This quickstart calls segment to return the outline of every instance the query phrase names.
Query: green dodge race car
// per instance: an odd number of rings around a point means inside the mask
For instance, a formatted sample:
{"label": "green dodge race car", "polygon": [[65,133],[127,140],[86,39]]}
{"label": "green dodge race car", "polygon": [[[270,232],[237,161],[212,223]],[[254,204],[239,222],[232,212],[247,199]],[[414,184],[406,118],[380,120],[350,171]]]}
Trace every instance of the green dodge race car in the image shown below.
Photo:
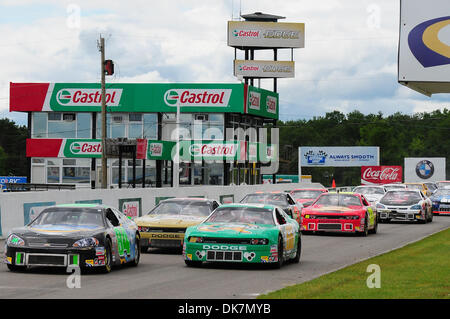
{"label": "green dodge race car", "polygon": [[284,261],[291,260],[296,263],[300,262],[301,248],[301,236],[298,223],[290,217],[278,206],[263,204],[225,204],[216,209],[206,220],[195,226],[187,227],[183,247],[183,257],[187,266],[199,266],[204,262],[227,262],[250,263],[267,263],[276,268],[280,268]]}

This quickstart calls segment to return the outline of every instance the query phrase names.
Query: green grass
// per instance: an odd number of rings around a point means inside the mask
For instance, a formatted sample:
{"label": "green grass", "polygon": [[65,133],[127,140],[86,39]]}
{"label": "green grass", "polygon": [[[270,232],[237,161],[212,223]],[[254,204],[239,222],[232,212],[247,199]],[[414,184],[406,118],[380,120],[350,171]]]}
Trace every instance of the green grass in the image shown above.
{"label": "green grass", "polygon": [[[417,242],[337,271],[320,277],[308,282],[292,286],[258,297],[260,299],[388,299],[450,299],[450,228]],[[367,279],[374,272],[367,272],[367,267],[372,264],[379,265],[381,270],[381,288],[368,288],[366,283]]]}

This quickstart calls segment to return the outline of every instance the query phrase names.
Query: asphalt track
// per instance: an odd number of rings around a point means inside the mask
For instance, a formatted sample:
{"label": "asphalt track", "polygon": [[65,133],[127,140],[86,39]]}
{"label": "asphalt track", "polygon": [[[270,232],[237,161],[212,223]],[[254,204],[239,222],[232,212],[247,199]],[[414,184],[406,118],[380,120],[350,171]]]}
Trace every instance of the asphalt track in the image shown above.
{"label": "asphalt track", "polygon": [[[35,268],[19,273],[10,272],[4,264],[0,264],[0,299],[7,299],[69,299],[73,298],[80,299],[195,299],[251,299],[262,293],[280,289],[288,285],[304,282],[354,263],[403,246],[450,227],[450,216],[435,216],[432,223],[424,224],[404,223],[380,224],[376,235],[370,235],[366,238],[349,235],[314,235],[302,236],[303,244],[302,256],[299,264],[286,264],[279,270],[269,269],[263,265],[249,266],[225,264],[213,264],[205,265],[200,268],[190,268],[185,265],[179,252],[153,249],[149,253],[141,255],[141,262],[137,268],[127,267],[116,268],[109,274],[88,273],[81,275],[80,288],[67,288],[67,281],[69,275],[62,269]],[[3,242],[0,242],[0,250],[3,250]]]}

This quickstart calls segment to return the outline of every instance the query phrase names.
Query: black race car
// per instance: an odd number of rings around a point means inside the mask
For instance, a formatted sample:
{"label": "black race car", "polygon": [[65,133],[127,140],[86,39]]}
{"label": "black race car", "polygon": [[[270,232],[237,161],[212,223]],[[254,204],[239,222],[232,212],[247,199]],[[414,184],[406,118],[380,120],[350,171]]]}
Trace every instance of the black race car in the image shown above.
{"label": "black race car", "polygon": [[5,245],[5,259],[8,269],[13,271],[32,266],[98,268],[105,272],[110,272],[113,265],[128,263],[137,267],[140,257],[140,235],[136,224],[115,208],[103,205],[81,204],[54,205],[45,209],[30,223],[24,227],[13,230],[7,238]]}

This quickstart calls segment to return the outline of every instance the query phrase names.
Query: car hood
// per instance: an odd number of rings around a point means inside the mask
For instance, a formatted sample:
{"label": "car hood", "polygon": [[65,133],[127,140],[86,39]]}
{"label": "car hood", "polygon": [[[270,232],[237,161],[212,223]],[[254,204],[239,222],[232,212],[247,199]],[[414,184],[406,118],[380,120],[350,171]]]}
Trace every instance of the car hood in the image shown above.
{"label": "car hood", "polygon": [[155,216],[149,215],[137,218],[133,221],[139,226],[144,226],[148,227],[153,226],[179,227],[187,227],[198,224],[207,218],[207,216],[202,216],[180,215],[156,215]]}
{"label": "car hood", "polygon": [[360,206],[351,206],[345,207],[341,206],[323,205],[313,205],[303,210],[303,215],[306,214],[332,214],[353,213],[357,213],[365,210]]}
{"label": "car hood", "polygon": [[446,203],[450,203],[450,196],[448,195],[441,195],[443,196],[438,196],[434,197],[434,196],[430,198],[432,201],[436,201]]}
{"label": "car hood", "polygon": [[92,225],[35,225],[31,226],[27,226],[13,230],[12,233],[17,235],[24,239],[33,238],[69,238],[74,239],[87,237],[96,235],[105,231],[104,227]]}
{"label": "car hood", "polygon": [[254,236],[259,236],[265,234],[269,230],[276,229],[275,225],[250,224],[244,223],[203,223],[190,229],[190,235],[199,235],[217,237],[226,237],[230,236],[233,237],[237,236],[241,237]]}

